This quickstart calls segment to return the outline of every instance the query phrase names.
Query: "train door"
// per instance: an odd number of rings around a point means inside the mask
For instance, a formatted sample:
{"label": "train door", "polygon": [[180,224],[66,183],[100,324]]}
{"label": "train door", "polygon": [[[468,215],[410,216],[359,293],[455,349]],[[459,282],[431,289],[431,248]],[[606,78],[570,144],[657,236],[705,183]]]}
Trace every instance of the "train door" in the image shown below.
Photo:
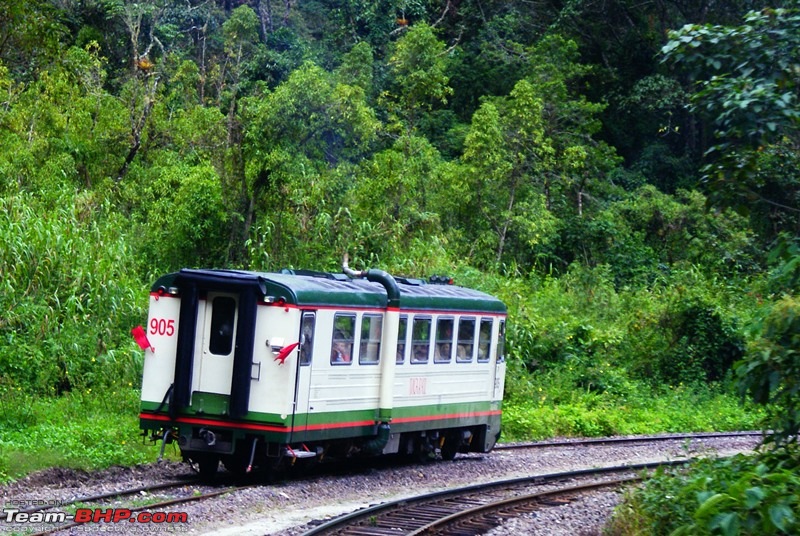
{"label": "train door", "polygon": [[309,311],[304,311],[301,318],[299,357],[297,361],[297,368],[294,403],[293,429],[304,430],[308,422],[308,412],[310,408],[310,391],[312,368],[312,358],[314,346],[316,313]]}
{"label": "train door", "polygon": [[492,400],[501,400],[503,396],[505,374],[506,366],[504,354],[505,338],[505,320],[500,320],[498,330],[497,353],[494,370],[493,393]]}
{"label": "train door", "polygon": [[203,392],[230,395],[232,381],[236,335],[238,319],[238,295],[234,294],[209,292],[202,313],[205,317],[199,361],[194,364],[199,368],[196,390]]}

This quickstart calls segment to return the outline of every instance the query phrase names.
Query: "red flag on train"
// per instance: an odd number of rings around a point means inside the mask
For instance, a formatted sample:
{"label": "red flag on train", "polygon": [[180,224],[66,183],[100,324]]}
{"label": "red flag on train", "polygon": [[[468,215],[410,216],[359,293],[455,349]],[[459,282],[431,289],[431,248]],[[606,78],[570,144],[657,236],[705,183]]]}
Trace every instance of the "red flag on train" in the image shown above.
{"label": "red flag on train", "polygon": [[289,355],[299,344],[299,342],[291,344],[282,348],[275,358],[275,361],[280,361],[280,364],[284,364],[285,361]]}
{"label": "red flag on train", "polygon": [[131,330],[131,334],[135,340],[138,346],[144,350],[152,347],[142,326],[140,325]]}

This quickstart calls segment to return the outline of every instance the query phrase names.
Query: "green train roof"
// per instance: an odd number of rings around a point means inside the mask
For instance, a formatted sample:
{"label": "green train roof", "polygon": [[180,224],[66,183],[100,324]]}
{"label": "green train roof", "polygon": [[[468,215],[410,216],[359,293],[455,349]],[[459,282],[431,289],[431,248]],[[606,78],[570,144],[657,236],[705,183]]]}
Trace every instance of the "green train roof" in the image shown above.
{"label": "green train roof", "polygon": [[[283,297],[287,304],[302,306],[328,306],[385,308],[387,304],[387,292],[381,284],[359,279],[351,279],[343,274],[285,270],[281,273],[269,273],[228,270],[197,270],[186,269],[160,277],[152,286],[151,292],[167,291],[172,287],[176,287],[179,293],[182,286],[194,284],[201,290],[240,290],[244,287],[250,287],[262,296],[273,296],[277,299]],[[488,294],[470,288],[441,284],[428,284],[419,280],[396,278],[400,294],[400,308],[412,310],[442,310],[505,313],[507,308],[500,300]]]}

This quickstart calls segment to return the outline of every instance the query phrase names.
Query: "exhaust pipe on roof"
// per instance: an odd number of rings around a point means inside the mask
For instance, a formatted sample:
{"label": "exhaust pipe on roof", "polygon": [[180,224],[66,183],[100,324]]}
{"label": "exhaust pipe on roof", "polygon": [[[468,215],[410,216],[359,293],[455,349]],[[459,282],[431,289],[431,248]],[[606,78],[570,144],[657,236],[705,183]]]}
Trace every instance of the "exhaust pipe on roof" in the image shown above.
{"label": "exhaust pipe on roof", "polygon": [[348,255],[344,254],[342,269],[345,274],[352,278],[366,278],[368,281],[380,283],[386,289],[388,302],[387,306],[395,308],[399,307],[400,293],[397,283],[393,277],[388,273],[382,270],[376,269],[363,270],[357,271],[348,267]]}

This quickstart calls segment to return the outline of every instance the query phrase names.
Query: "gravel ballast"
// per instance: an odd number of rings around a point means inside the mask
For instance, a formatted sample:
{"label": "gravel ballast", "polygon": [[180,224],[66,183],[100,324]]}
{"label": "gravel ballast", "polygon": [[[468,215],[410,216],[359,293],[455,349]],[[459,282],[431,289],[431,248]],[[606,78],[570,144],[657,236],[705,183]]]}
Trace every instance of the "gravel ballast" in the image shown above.
{"label": "gravel ballast", "polygon": [[[187,512],[189,521],[186,525],[149,526],[151,534],[160,532],[218,535],[253,535],[296,536],[311,528],[309,523],[350,512],[377,503],[465,485],[509,478],[607,466],[682,459],[692,456],[722,456],[751,451],[758,443],[758,437],[743,436],[731,438],[710,438],[643,443],[500,450],[487,454],[459,455],[453,462],[389,465],[384,462],[369,462],[350,470],[327,471],[309,476],[292,478],[276,484],[263,484],[211,499],[175,506],[167,511]],[[114,468],[93,474],[77,471],[54,469],[40,472],[12,484],[0,487],[0,498],[6,506],[13,500],[64,500],[153,483],[190,477],[192,473],[185,464],[169,462],[132,468]],[[585,535],[598,534],[620,498],[620,493],[603,491],[588,498],[559,507],[532,513],[509,521],[489,532],[490,536],[502,536],[514,534]],[[133,525],[114,532],[140,533],[144,527]],[[88,526],[62,533],[87,534]],[[190,484],[194,493],[206,491],[211,488]]]}

